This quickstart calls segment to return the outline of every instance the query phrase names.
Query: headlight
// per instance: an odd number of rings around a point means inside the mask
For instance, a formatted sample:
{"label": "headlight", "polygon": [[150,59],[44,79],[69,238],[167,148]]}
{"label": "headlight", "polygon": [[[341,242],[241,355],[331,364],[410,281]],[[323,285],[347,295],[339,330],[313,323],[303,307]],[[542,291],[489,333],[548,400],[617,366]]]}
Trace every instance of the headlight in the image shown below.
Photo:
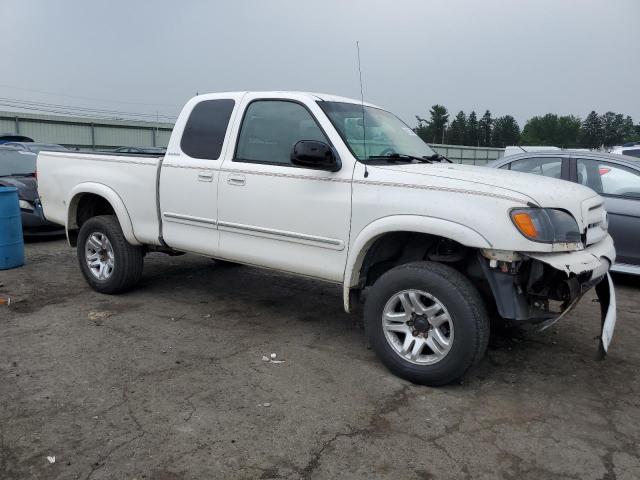
{"label": "headlight", "polygon": [[519,231],[527,238],[534,241],[546,243],[577,243],[581,241],[581,237],[578,225],[573,216],[566,212],[561,210],[546,208],[528,208],[524,209],[515,209],[510,212],[511,219]]}
{"label": "headlight", "polygon": [[33,211],[34,210],[34,206],[32,204],[25,200],[20,199],[19,202],[19,207],[26,210]]}

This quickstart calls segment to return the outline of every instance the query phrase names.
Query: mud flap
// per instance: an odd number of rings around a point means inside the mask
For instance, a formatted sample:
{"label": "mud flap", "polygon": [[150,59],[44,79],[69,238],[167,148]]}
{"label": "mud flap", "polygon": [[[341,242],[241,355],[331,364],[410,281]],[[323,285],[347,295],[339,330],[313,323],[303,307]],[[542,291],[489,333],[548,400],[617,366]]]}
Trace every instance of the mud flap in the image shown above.
{"label": "mud flap", "polygon": [[614,286],[610,275],[608,272],[605,277],[596,285],[595,289],[600,304],[601,314],[601,333],[598,351],[600,359],[604,359],[607,354],[616,323],[616,303]]}

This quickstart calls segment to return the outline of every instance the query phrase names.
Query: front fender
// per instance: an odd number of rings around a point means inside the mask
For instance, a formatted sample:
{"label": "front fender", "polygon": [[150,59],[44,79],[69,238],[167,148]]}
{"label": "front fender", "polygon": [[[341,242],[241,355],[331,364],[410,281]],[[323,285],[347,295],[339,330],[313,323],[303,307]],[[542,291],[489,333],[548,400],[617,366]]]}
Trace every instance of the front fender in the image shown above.
{"label": "front fender", "polygon": [[72,189],[67,199],[68,210],[66,228],[68,239],[69,237],[69,230],[78,228],[76,223],[77,207],[81,198],[85,194],[95,194],[105,199],[111,206],[115,213],[125,237],[128,242],[133,245],[142,245],[135,237],[132,223],[129,214],[123,201],[119,195],[111,188],[103,184],[91,182],[86,182],[77,185]]}
{"label": "front fender", "polygon": [[345,311],[349,312],[349,290],[358,284],[361,267],[368,250],[379,237],[385,234],[395,232],[412,232],[430,234],[453,240],[465,246],[476,248],[492,248],[491,242],[479,232],[459,223],[437,217],[413,215],[394,215],[375,220],[362,229],[355,237],[350,246],[344,276],[343,292]]}

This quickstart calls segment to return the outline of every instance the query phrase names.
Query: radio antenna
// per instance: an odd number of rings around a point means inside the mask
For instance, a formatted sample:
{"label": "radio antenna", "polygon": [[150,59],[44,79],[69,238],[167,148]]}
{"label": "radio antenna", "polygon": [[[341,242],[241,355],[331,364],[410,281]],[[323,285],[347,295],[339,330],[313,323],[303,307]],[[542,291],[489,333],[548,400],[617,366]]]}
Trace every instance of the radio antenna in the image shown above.
{"label": "radio antenna", "polygon": [[366,138],[365,117],[364,102],[363,87],[362,78],[361,61],[360,56],[359,41],[356,41],[358,64],[359,76],[361,99],[362,125],[363,131],[363,138],[364,158],[365,162],[364,163],[365,170],[364,177],[367,178],[369,174],[368,171],[366,161],[368,157],[367,155]]}

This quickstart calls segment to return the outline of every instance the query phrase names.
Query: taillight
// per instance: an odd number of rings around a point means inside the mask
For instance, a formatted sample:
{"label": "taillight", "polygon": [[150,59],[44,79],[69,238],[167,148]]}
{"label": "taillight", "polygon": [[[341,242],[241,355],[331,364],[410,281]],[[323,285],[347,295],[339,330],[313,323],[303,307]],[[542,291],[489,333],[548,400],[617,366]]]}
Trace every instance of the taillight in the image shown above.
{"label": "taillight", "polygon": [[611,169],[606,167],[600,167],[599,169],[599,173],[601,176],[606,174],[611,171]]}

